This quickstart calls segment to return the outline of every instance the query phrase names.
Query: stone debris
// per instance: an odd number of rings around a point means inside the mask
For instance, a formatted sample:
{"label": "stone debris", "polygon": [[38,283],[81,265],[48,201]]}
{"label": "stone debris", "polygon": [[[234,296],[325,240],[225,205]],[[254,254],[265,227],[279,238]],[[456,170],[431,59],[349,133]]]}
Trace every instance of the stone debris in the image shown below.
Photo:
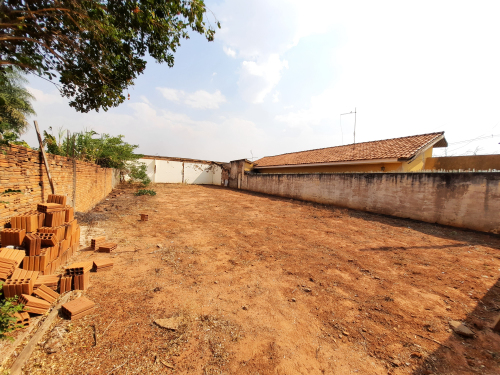
{"label": "stone debris", "polygon": [[160,327],[175,331],[176,330],[178,329],[181,324],[182,324],[183,320],[181,317],[172,317],[170,318],[162,319],[158,319],[154,320],[154,323]]}
{"label": "stone debris", "polygon": [[462,323],[458,321],[450,321],[449,324],[453,331],[458,334],[464,337],[470,338],[474,337],[474,333]]}

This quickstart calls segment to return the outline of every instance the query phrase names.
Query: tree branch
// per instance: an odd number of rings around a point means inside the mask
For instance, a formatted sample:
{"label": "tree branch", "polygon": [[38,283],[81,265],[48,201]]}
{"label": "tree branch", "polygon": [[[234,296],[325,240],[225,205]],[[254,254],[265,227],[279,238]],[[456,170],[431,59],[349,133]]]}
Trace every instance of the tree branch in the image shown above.
{"label": "tree branch", "polygon": [[46,44],[39,40],[33,38],[23,37],[1,37],[0,35],[0,41],[4,40],[6,41],[13,40],[17,40],[30,41],[38,44],[42,46],[48,50],[55,56],[62,61],[65,59],[61,56],[50,47]]}

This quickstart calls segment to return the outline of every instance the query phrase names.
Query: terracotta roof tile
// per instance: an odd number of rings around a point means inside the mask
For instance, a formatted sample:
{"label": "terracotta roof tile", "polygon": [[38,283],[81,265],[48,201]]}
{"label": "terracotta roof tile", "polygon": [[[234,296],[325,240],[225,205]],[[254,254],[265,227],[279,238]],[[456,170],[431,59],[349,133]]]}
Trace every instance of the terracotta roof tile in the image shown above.
{"label": "terracotta roof tile", "polygon": [[416,155],[421,149],[428,145],[437,142],[445,132],[432,133],[399,138],[368,142],[318,149],[265,157],[253,162],[256,168],[262,167],[275,166],[307,164],[327,163],[381,159],[409,159]]}

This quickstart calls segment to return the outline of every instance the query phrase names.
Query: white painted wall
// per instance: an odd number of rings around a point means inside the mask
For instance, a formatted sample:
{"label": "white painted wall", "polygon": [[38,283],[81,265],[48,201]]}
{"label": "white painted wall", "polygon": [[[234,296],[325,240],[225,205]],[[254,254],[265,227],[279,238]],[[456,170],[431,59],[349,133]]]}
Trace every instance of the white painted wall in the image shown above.
{"label": "white painted wall", "polygon": [[156,160],[156,172],[154,182],[157,183],[182,183],[182,162],[171,161],[163,160]]}
{"label": "white painted wall", "polygon": [[139,159],[139,161],[143,162],[147,167],[147,174],[153,183],[154,182],[155,166],[154,160],[146,159]]}
{"label": "white painted wall", "polygon": [[218,165],[214,165],[213,175],[213,179],[212,184],[215,185],[220,185],[224,183],[222,180],[222,167]]}
{"label": "white painted wall", "polygon": [[[185,162],[184,167],[184,182],[188,184],[214,184],[213,178],[215,168],[219,166],[206,164],[196,163],[189,163]],[[219,179],[219,185],[220,183],[220,177]]]}
{"label": "white painted wall", "polygon": [[187,162],[165,160],[139,159],[139,161],[145,163],[148,167],[147,171],[148,175],[152,182],[157,183],[182,183],[184,178],[184,183],[189,184],[200,184],[221,185],[222,168],[218,165],[214,164],[195,163],[186,161]]}

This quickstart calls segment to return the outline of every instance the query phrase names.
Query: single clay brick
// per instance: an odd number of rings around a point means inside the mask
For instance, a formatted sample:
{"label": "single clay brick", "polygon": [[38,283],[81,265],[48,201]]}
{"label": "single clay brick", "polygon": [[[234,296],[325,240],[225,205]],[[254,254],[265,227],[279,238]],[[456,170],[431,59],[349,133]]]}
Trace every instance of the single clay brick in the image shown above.
{"label": "single clay brick", "polygon": [[62,305],[62,309],[63,313],[68,315],[70,316],[79,314],[92,308],[95,306],[95,302],[91,301],[85,297],[81,297]]}
{"label": "single clay brick", "polygon": [[23,294],[22,294],[19,300],[21,304],[24,304],[25,306],[37,308],[42,308],[46,309],[50,308],[51,304],[48,302],[38,298],[29,295]]}

